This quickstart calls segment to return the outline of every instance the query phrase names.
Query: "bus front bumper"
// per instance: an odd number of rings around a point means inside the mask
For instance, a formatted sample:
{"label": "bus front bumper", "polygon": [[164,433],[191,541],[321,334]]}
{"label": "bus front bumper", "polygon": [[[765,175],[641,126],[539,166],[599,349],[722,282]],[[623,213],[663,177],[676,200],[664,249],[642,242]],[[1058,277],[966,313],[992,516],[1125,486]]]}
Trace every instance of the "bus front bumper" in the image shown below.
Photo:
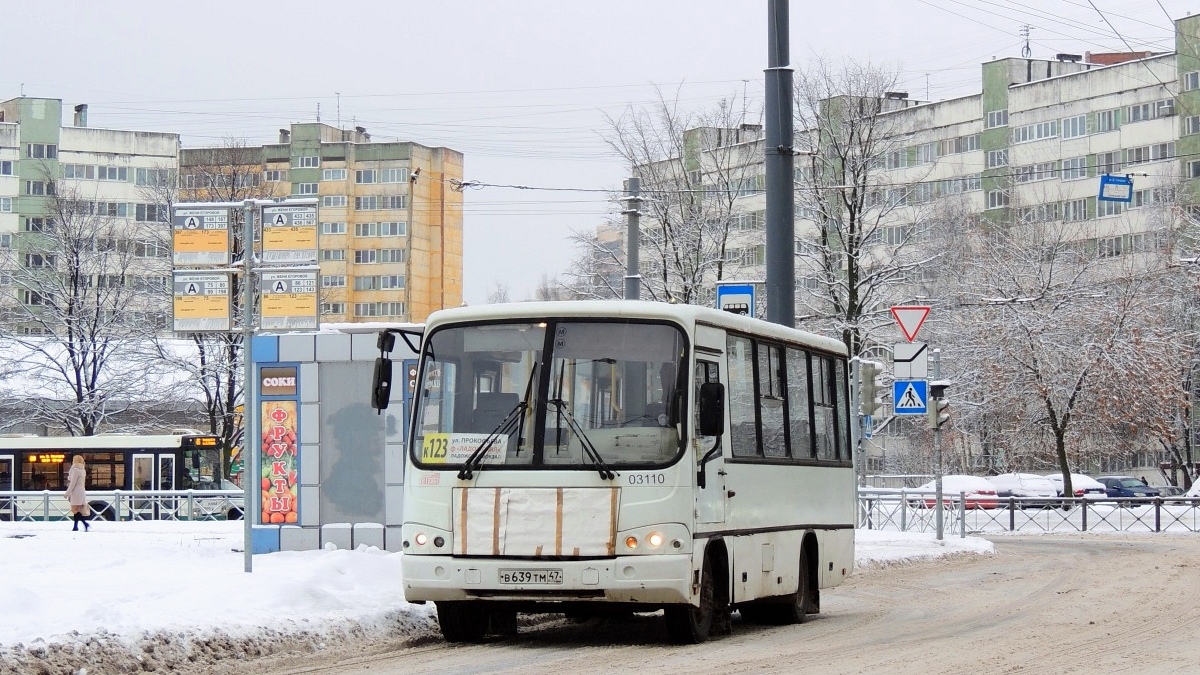
{"label": "bus front bumper", "polygon": [[448,601],[480,599],[543,602],[585,601],[642,603],[656,605],[692,602],[692,556],[688,554],[645,555],[585,560],[536,560],[403,554],[402,571],[405,597],[409,601]]}

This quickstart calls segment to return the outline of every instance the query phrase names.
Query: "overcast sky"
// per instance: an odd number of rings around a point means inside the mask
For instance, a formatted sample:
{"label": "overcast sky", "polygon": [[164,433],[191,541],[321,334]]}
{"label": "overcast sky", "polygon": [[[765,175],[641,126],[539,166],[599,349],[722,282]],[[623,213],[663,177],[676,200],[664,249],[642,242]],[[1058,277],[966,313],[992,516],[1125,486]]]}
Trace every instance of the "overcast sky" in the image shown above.
{"label": "overcast sky", "polygon": [[[376,140],[406,140],[463,151],[466,180],[535,189],[488,187],[465,194],[465,300],[482,303],[497,285],[506,285],[515,301],[530,298],[542,275],[560,275],[575,253],[568,240],[572,231],[591,230],[617,210],[604,191],[617,189],[629,171],[603,144],[607,118],[654,100],[656,87],[699,109],[745,92],[751,109],[761,102],[766,61],[767,0],[539,0],[416,2],[208,0],[204,2],[27,0],[3,3],[4,48],[0,63],[0,101],[23,94],[63,99],[65,105],[89,103],[89,126],[179,132],[185,148],[212,145],[232,136],[257,144],[277,140],[277,130],[293,122],[315,121],[367,128]],[[979,63],[1021,53],[1021,25],[1030,24],[1030,47],[1035,58],[1088,51],[1173,50],[1172,22],[1195,8],[1185,0],[859,0],[837,3],[791,1],[791,61],[798,66],[816,56],[867,61],[900,68],[911,97],[934,101],[979,91]]]}

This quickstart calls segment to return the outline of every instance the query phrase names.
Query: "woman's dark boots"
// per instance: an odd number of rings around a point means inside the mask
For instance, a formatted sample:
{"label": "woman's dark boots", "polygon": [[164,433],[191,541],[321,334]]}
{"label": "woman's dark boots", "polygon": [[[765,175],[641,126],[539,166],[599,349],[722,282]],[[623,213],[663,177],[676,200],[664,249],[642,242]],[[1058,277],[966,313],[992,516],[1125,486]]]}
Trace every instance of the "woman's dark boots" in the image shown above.
{"label": "woman's dark boots", "polygon": [[74,525],[72,531],[78,531],[80,522],[84,527],[85,532],[90,530],[90,526],[87,519],[80,513],[74,513],[73,516]]}

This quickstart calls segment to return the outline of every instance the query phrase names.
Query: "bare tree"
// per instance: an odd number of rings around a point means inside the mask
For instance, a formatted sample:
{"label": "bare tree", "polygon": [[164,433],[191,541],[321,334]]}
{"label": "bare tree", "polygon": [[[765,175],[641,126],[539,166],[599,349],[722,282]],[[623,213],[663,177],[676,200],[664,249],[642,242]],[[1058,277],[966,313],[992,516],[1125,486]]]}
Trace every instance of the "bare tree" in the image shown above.
{"label": "bare tree", "polygon": [[[243,398],[243,384],[242,336],[240,332],[227,333],[193,333],[186,336],[190,349],[163,340],[157,343],[159,356],[185,372],[200,390],[204,412],[210,432],[222,438],[222,468],[227,477],[233,450],[242,443],[242,415],[239,406]],[[226,202],[239,204],[248,199],[276,197],[275,183],[263,183],[261,148],[248,146],[244,140],[231,138],[215,147],[191,151],[185,155],[190,161],[181,165],[177,188],[174,181],[152,186],[150,197],[169,215],[173,204],[192,202]],[[234,207],[232,223],[232,259],[236,265],[243,257],[242,209]],[[235,275],[231,288],[232,298],[242,297],[241,279]],[[241,322],[241,303],[234,302],[235,322]]]}
{"label": "bare tree", "polygon": [[797,164],[796,201],[799,219],[813,223],[796,227],[800,239],[797,277],[802,288],[798,292],[798,323],[814,331],[839,333],[852,354],[861,354],[872,341],[869,335],[882,327],[892,328],[888,307],[901,299],[914,275],[938,257],[937,252],[919,244],[929,241],[932,225],[956,212],[937,209],[935,184],[923,182],[929,159],[907,145],[912,120],[904,115],[905,99],[894,96],[898,72],[865,63],[832,63],[819,59],[795,73],[795,97]]}
{"label": "bare tree", "polygon": [[44,215],[26,217],[26,230],[20,233],[22,257],[13,268],[12,281],[20,297],[0,331],[24,355],[19,366],[27,376],[43,383],[44,391],[31,393],[27,403],[35,421],[64,429],[72,435],[93,435],[103,430],[117,414],[132,411],[147,425],[154,425],[156,404],[174,399],[167,371],[145,347],[166,321],[168,249],[163,246],[165,223],[155,205],[101,201],[81,183],[56,179],[49,166],[44,166],[42,182]]}
{"label": "bare tree", "polygon": [[511,295],[507,285],[496,281],[485,302],[488,304],[494,304],[511,302]]}
{"label": "bare tree", "polygon": [[[746,124],[747,117],[734,99],[723,100],[706,112],[683,111],[678,94],[672,100],[661,93],[650,108],[629,110],[619,118],[610,118],[606,143],[625,161],[641,183],[641,220],[640,271],[644,299],[695,304],[712,304],[715,281],[727,277],[729,249],[735,231],[735,218],[740,214],[750,215],[744,198],[761,192],[762,152],[761,124]],[[608,269],[613,262],[596,257],[604,255],[604,243],[585,237],[586,251],[576,270]],[[611,277],[593,277],[588,287],[612,293]],[[619,267],[624,268],[624,252],[619,246],[610,248],[607,255],[622,257]],[[625,226],[614,224],[613,230],[623,232]]]}

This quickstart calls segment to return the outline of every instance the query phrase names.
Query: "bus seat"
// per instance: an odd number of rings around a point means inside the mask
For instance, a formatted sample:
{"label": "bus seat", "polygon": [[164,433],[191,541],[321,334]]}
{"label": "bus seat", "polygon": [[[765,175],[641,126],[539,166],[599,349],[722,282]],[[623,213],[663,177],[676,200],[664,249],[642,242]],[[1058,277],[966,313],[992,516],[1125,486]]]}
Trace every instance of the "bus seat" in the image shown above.
{"label": "bus seat", "polygon": [[491,433],[518,404],[520,400],[519,394],[514,393],[482,392],[477,395],[477,403],[473,412],[471,430],[475,433]]}

